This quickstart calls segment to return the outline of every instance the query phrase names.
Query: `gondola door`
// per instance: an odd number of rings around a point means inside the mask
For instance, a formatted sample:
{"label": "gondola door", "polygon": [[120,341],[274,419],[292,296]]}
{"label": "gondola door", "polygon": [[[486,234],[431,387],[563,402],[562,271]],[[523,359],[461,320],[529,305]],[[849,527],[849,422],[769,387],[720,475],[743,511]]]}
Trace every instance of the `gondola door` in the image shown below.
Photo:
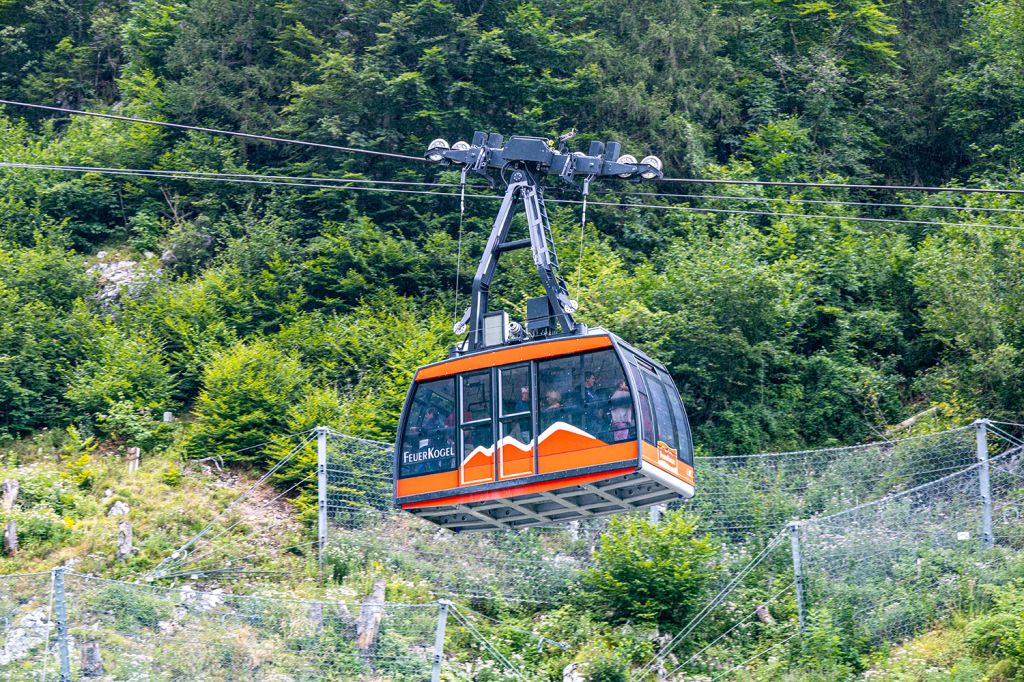
{"label": "gondola door", "polygon": [[535,410],[532,370],[531,364],[527,363],[498,369],[499,413],[499,428],[497,450],[498,479],[503,480],[535,474],[535,439],[533,414]]}
{"label": "gondola door", "polygon": [[459,380],[460,424],[460,451],[462,458],[460,469],[460,484],[467,485],[491,482],[495,477],[495,447],[492,392],[492,374],[490,369],[460,375]]}

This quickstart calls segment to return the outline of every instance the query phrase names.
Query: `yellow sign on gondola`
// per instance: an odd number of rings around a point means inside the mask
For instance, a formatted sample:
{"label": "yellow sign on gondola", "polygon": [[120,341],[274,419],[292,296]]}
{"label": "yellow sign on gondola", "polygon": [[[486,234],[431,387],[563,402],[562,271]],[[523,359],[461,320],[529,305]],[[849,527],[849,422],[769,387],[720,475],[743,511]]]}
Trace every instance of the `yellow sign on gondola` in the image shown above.
{"label": "yellow sign on gondola", "polygon": [[657,444],[659,461],[674,470],[677,468],[677,449],[672,448],[662,441],[658,440]]}

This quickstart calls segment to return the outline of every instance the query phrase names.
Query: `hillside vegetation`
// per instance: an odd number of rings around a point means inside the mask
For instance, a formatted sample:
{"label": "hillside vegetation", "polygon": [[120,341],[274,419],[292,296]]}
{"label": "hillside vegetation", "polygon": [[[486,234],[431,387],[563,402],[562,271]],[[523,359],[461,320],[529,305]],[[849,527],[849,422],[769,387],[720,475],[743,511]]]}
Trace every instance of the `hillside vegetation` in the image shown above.
{"label": "hillside vegetation", "polygon": [[[0,167],[0,451],[4,474],[24,482],[17,515],[22,554],[0,561],[3,572],[42,571],[71,558],[103,576],[126,577],[151,568],[284,452],[281,446],[246,448],[323,424],[352,435],[389,441],[414,368],[446,355],[496,203],[469,197],[460,223],[458,197],[230,182],[228,173],[452,183],[459,176],[424,163],[80,117],[7,105],[0,108],[0,162],[199,172],[213,176],[176,179]],[[432,138],[465,139],[475,130],[554,137],[577,127],[576,149],[593,140],[620,140],[628,153],[660,155],[668,177],[1024,188],[1024,7],[1016,0],[751,0],[529,1],[103,0],[0,0],[0,98],[419,156]],[[595,200],[749,211],[740,213],[591,205],[581,244],[578,205],[551,204],[563,268],[585,322],[610,328],[667,365],[683,395],[701,454],[720,455],[855,443],[880,437],[888,427],[937,404],[936,429],[984,415],[1018,422],[1024,410],[1024,194],[886,192],[837,188],[609,183],[593,189]],[[693,564],[695,592],[710,588],[702,569],[719,548],[682,513],[663,534],[635,519],[618,521],[587,586],[553,610],[503,604],[491,616],[582,647],[590,682],[621,680],[700,605],[669,593],[655,594],[642,609],[621,578],[638,568],[622,558],[650,550]],[[1020,603],[1010,597],[1016,568],[1000,578],[1002,593],[972,601],[955,623],[905,649],[928,664],[845,658],[824,643],[792,679],[1012,679],[1024,665]],[[518,319],[540,285],[525,254],[504,257],[493,294]],[[135,510],[140,551],[127,563],[112,562],[115,527],[106,510],[121,495]],[[368,552],[335,577],[362,597],[383,569]],[[546,650],[530,659],[530,669],[557,681],[570,654]],[[118,457],[130,446],[143,450],[140,478],[122,482]],[[304,455],[274,481],[283,489],[302,482],[315,461]],[[312,490],[299,488],[293,532],[308,533]],[[312,577],[308,555],[281,564],[300,577]],[[227,474],[186,461],[224,455]],[[626,195],[630,191],[695,195],[684,198]],[[386,572],[391,586],[413,576]],[[466,679],[502,679],[486,670]]]}

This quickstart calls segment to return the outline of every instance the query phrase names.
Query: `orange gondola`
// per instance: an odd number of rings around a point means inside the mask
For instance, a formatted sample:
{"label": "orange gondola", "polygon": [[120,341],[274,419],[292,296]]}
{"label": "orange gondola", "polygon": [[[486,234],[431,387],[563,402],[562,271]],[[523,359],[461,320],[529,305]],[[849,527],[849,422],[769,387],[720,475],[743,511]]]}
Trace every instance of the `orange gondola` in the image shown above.
{"label": "orange gondola", "polygon": [[[647,507],[694,495],[693,448],[689,425],[679,393],[666,368],[606,330],[586,328],[571,317],[575,307],[559,274],[537,177],[542,174],[583,175],[586,188],[593,177],[628,177],[660,173],[660,165],[619,157],[616,143],[591,145],[590,155],[559,153],[539,139],[514,137],[501,149],[500,137],[477,134],[472,146],[461,143],[450,149],[436,140],[426,156],[471,166],[500,168],[509,187],[475,278],[471,304],[456,331],[468,331],[468,339],[454,348],[449,359],[419,368],[410,387],[400,423],[395,462],[395,499],[400,508],[455,531],[486,530],[560,524],[578,519]],[[507,313],[487,311],[487,295],[499,254],[505,251],[529,246],[548,295],[528,300],[526,328],[509,321]],[[530,239],[507,242],[512,214],[520,203],[525,207]]]}

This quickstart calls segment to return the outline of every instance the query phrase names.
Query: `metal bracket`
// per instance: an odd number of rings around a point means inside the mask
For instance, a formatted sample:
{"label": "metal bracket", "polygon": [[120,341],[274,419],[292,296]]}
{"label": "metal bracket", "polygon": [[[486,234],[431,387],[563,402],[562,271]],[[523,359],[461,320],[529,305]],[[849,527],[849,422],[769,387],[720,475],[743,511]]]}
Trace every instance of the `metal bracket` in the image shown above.
{"label": "metal bracket", "polygon": [[577,332],[578,326],[572,315],[574,304],[570,299],[567,287],[558,270],[557,256],[554,251],[549,220],[544,204],[542,190],[533,174],[525,169],[516,169],[511,173],[503,201],[499,209],[473,281],[470,309],[456,327],[456,333],[465,325],[469,333],[465,347],[458,350],[473,351],[484,348],[483,322],[488,310],[489,292],[494,276],[498,260],[502,252],[527,246],[527,240],[507,241],[513,218],[521,206],[526,215],[532,256],[556,320],[564,334]]}

